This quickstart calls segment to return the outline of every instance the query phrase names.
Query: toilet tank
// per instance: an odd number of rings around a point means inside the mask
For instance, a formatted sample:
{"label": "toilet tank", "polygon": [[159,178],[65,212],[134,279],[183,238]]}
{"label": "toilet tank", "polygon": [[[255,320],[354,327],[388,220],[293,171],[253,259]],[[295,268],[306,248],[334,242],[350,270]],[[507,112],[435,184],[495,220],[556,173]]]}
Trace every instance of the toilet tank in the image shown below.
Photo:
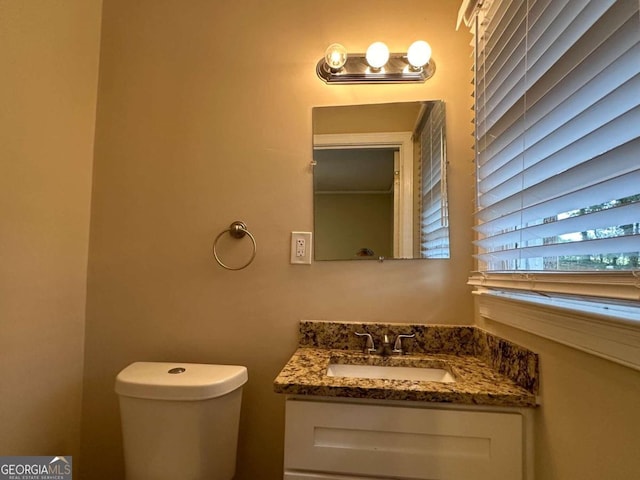
{"label": "toilet tank", "polygon": [[128,366],[117,375],[115,388],[119,399],[127,480],[230,480],[235,472],[236,456],[242,389],[248,378],[246,366],[150,362],[137,362]]}

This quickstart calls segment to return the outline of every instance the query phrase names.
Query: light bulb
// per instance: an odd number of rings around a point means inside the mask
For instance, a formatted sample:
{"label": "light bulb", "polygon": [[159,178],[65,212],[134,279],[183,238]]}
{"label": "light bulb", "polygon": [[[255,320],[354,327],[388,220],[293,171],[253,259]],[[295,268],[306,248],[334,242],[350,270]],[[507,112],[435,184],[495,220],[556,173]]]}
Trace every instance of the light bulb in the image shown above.
{"label": "light bulb", "polygon": [[370,67],[375,70],[378,70],[384,66],[387,62],[389,58],[389,50],[387,46],[382,42],[373,42],[368,48],[366,52],[366,60]]}
{"label": "light bulb", "polygon": [[407,60],[414,70],[419,70],[427,64],[430,60],[432,51],[430,46],[426,41],[419,40],[411,44],[407,52]]}
{"label": "light bulb", "polygon": [[347,58],[347,52],[345,48],[340,44],[334,43],[327,48],[325,52],[325,61],[328,66],[332,72],[336,72],[342,69],[346,62]]}

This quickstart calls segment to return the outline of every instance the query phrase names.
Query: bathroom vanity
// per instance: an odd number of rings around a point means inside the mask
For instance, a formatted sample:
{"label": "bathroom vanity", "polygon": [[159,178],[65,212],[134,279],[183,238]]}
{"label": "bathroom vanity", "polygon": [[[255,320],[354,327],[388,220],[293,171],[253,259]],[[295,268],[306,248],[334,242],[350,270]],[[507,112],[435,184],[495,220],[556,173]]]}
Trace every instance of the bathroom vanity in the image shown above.
{"label": "bathroom vanity", "polygon": [[[456,327],[398,324],[371,324],[304,321],[300,325],[300,346],[274,381],[275,392],[286,394],[284,480],[428,479],[455,480],[474,479],[533,480],[533,439],[532,420],[538,384],[537,355],[474,327]],[[407,354],[386,356],[362,352],[362,339],[355,335],[355,331],[371,333],[373,338],[380,339],[386,334],[393,338],[399,334],[413,334],[414,338],[404,340]]]}

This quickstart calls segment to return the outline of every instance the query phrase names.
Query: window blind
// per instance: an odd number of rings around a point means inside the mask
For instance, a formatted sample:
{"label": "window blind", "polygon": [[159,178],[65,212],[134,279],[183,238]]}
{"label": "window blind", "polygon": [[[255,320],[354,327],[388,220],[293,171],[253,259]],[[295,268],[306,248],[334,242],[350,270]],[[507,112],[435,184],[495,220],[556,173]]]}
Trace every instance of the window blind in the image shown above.
{"label": "window blind", "polygon": [[449,241],[448,212],[446,174],[447,170],[446,165],[445,112],[444,102],[430,102],[434,105],[425,116],[418,130],[420,160],[418,164],[418,172],[420,183],[418,204],[420,209],[420,258],[450,258]]}
{"label": "window blind", "polygon": [[531,0],[525,1],[485,0],[475,18],[475,127],[477,182],[477,203],[476,222],[479,269],[486,272],[519,271],[585,271],[638,270],[640,251],[640,17],[638,0]]}

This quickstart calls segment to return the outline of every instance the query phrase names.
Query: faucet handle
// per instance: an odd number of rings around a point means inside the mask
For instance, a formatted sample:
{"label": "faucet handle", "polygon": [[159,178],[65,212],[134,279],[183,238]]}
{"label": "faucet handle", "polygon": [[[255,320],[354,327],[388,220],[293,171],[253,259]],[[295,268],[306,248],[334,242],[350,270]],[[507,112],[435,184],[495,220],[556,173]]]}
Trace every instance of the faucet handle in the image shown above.
{"label": "faucet handle", "polygon": [[397,335],[396,339],[394,344],[393,353],[396,354],[402,355],[404,353],[402,347],[402,338],[411,338],[415,337],[415,333],[409,335],[407,334],[401,334]]}
{"label": "faucet handle", "polygon": [[357,336],[361,336],[366,337],[366,340],[365,345],[363,349],[363,353],[368,354],[375,353],[376,351],[374,343],[372,336],[368,333],[364,333],[354,332]]}

